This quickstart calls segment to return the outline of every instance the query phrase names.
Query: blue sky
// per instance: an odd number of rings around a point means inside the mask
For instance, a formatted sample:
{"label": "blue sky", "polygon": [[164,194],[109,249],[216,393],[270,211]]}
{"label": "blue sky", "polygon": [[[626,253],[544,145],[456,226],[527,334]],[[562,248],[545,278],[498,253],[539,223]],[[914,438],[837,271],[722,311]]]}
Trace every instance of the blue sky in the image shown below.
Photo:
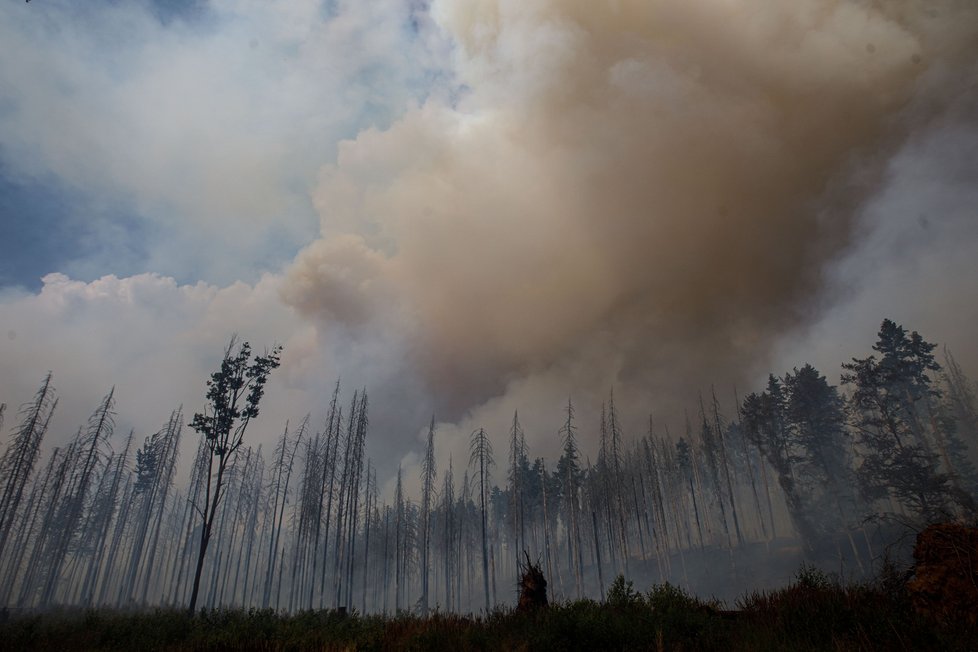
{"label": "blue sky", "polygon": [[[41,277],[53,271],[68,272],[90,279],[109,273],[125,275],[146,271],[139,263],[146,258],[142,242],[149,236],[141,232],[140,223],[131,206],[97,206],[97,200],[80,189],[64,185],[57,176],[50,174],[26,174],[18,168],[18,161],[0,151],[0,287],[16,286],[35,291],[41,288]],[[202,15],[206,4],[191,0],[153,0],[152,11],[164,24],[176,19],[197,21]],[[118,238],[108,243],[98,236],[100,229],[92,223],[109,225]],[[90,265],[92,259],[104,264]]]}
{"label": "blue sky", "polygon": [[[60,271],[88,281],[106,274],[163,273],[182,282],[256,280],[261,272],[279,269],[317,235],[319,218],[308,199],[319,167],[334,157],[336,143],[371,125],[383,127],[432,89],[432,61],[408,14],[375,5],[372,13],[343,2],[342,25],[332,26],[338,3],[277,4],[181,1],[141,3],[99,2],[84,4],[49,0],[26,6],[4,6],[3,29],[9,49],[21,51],[0,67],[0,218],[4,231],[0,283],[38,290],[42,274]],[[387,13],[379,26],[372,22],[382,9]],[[252,196],[232,198],[241,191],[240,183]],[[358,37],[367,29],[376,43]]]}

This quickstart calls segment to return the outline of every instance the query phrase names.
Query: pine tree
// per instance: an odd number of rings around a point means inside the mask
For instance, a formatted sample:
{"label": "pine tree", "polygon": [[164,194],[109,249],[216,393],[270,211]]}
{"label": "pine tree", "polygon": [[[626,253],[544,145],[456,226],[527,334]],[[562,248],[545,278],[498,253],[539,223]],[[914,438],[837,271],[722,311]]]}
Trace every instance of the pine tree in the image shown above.
{"label": "pine tree", "polygon": [[890,495],[905,505],[916,516],[927,522],[947,512],[951,494],[947,475],[939,471],[938,460],[931,443],[934,433],[928,431],[920,413],[928,401],[937,397],[939,391],[933,386],[930,374],[941,370],[932,353],[934,345],[926,342],[916,331],[908,335],[904,328],[887,319],[882,323],[874,349],[878,354],[844,364],[843,384],[852,387],[852,423],[863,459],[857,471],[860,485],[867,499],[878,500]]}
{"label": "pine tree", "polygon": [[844,404],[836,389],[812,366],[808,364],[785,375],[783,380],[787,437],[797,452],[794,468],[815,513],[821,530],[837,530],[845,525],[846,518],[854,513],[853,472],[848,453],[850,443],[845,427]]}
{"label": "pine tree", "polygon": [[782,381],[772,374],[769,378],[767,389],[759,394],[751,393],[745,397],[741,412],[745,434],[761,452],[776,472],[792,522],[804,545],[810,551],[814,550],[819,539],[818,530],[812,519],[809,505],[805,499],[803,483],[799,482],[795,467],[799,459],[795,444],[791,441],[786,421],[787,402]]}

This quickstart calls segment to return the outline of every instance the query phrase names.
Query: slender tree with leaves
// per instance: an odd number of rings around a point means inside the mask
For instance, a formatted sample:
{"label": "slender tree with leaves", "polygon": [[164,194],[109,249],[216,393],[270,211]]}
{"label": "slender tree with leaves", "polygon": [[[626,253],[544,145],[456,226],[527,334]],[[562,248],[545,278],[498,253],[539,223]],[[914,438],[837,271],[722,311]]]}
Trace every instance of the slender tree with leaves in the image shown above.
{"label": "slender tree with leaves", "polygon": [[247,341],[238,345],[237,338],[233,336],[225,350],[220,370],[211,375],[206,395],[207,405],[203,413],[196,413],[190,426],[203,437],[209,454],[203,508],[197,507],[201,519],[200,544],[189,608],[192,613],[196,608],[203,566],[215,519],[223,495],[225,476],[243,442],[245,432],[252,419],[256,418],[269,374],[280,365],[281,346],[277,346],[264,355],[252,357],[251,347]]}
{"label": "slender tree with leaves", "polygon": [[933,441],[935,434],[924,417],[929,403],[941,396],[930,375],[941,370],[932,353],[935,346],[927,342],[915,331],[911,333],[887,318],[882,322],[874,349],[876,354],[844,364],[843,384],[852,387],[852,423],[863,458],[858,470],[859,482],[865,496],[872,500],[893,496],[924,521],[946,514],[952,495],[948,475],[941,472]]}

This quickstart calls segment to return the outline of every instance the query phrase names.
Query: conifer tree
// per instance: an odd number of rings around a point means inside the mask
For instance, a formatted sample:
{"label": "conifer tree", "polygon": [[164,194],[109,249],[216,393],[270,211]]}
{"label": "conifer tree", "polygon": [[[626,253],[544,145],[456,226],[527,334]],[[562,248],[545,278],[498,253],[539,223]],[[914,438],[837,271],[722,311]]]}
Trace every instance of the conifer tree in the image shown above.
{"label": "conifer tree", "polygon": [[852,423],[863,459],[857,470],[860,486],[868,499],[875,500],[890,495],[901,502],[916,516],[927,522],[947,512],[951,495],[947,474],[939,471],[938,458],[931,443],[933,437],[921,415],[928,401],[938,397],[940,392],[934,385],[930,374],[941,370],[932,353],[935,345],[928,343],[915,331],[908,335],[906,329],[887,319],[882,322],[874,349],[878,354],[844,364],[843,384],[852,387]]}

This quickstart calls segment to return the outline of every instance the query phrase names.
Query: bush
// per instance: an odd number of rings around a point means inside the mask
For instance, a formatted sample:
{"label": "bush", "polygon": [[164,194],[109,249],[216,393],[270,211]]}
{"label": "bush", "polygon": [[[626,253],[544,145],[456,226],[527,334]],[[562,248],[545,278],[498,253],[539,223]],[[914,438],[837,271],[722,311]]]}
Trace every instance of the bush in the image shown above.
{"label": "bush", "polygon": [[830,588],[834,584],[824,572],[812,565],[808,565],[803,563],[795,576],[796,585],[803,588],[815,590],[822,590]]}
{"label": "bush", "polygon": [[619,574],[614,580],[607,593],[607,603],[614,607],[628,607],[641,606],[643,603],[642,595],[634,590],[632,581],[627,581],[623,575]]}
{"label": "bush", "polygon": [[940,626],[918,617],[905,597],[905,575],[891,571],[872,583],[844,586],[812,567],[802,567],[789,587],[768,593],[755,592],[740,599],[738,611],[721,611],[719,604],[702,602],[675,585],[655,585],[644,595],[621,575],[613,581],[604,604],[584,599],[523,613],[501,607],[482,617],[435,613],[426,618],[402,612],[393,617],[346,615],[333,611],[307,611],[290,615],[268,609],[203,611],[193,616],[184,610],[160,610],[142,612],[69,610],[17,617],[0,624],[0,650],[280,650],[536,650],[675,650],[844,650],[939,649],[948,651],[978,649],[978,633],[960,628]]}

